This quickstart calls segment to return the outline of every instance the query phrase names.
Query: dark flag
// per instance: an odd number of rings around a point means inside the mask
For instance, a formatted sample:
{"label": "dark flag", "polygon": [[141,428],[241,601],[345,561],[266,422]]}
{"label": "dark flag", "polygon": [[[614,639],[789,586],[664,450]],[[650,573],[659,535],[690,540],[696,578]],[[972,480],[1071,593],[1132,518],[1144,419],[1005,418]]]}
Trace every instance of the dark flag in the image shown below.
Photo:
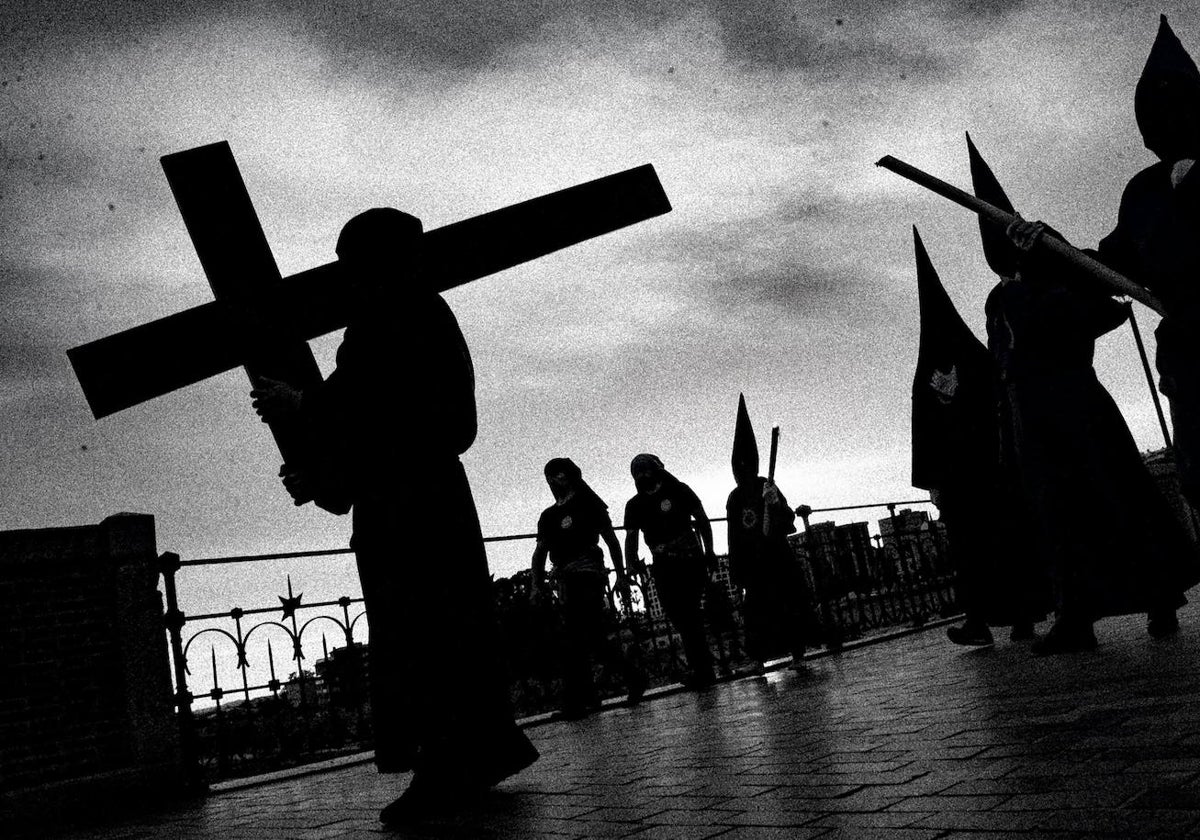
{"label": "dark flag", "polygon": [[947,529],[951,559],[956,570],[959,601],[972,627],[986,636],[986,625],[1015,625],[1042,619],[1049,601],[1047,586],[1036,583],[1036,568],[1026,567],[1031,553],[1025,544],[1025,517],[1013,491],[1013,482],[1001,470],[995,366],[990,352],[963,321],[942,284],[915,227],[914,236],[920,316],[920,341],[912,394],[912,485],[931,491]]}
{"label": "dark flag", "polygon": [[942,284],[915,227],[913,228],[920,313],[920,337],[917,364],[912,387],[912,485],[929,490],[949,490],[981,480],[990,481],[991,468],[985,478],[979,471],[989,461],[994,464],[997,455],[994,365],[989,351],[964,322]]}

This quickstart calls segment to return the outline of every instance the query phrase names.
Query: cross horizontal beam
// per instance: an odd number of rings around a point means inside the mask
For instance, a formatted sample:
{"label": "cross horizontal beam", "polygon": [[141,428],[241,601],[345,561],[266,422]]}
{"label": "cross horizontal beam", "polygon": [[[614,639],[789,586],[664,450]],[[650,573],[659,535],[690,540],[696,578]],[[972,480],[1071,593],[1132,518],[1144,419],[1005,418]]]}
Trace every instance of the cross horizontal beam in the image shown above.
{"label": "cross horizontal beam", "polygon": [[[235,301],[214,301],[68,350],[68,356],[96,419],[240,366],[269,353],[281,336],[305,341],[346,326],[351,311],[336,262],[300,272]],[[672,210],[652,165],[647,164],[429,231],[423,238],[424,266],[435,287],[441,292]]]}

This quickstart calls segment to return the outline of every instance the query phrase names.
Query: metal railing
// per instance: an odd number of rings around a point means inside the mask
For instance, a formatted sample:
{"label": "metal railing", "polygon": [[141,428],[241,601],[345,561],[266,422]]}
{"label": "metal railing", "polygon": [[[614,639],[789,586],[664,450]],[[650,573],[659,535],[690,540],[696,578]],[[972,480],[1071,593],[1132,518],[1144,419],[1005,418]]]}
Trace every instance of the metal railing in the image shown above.
{"label": "metal railing", "polygon": [[[344,596],[308,603],[294,593],[290,573],[279,605],[186,615],[179,607],[177,577],[182,570],[208,566],[322,558],[353,553],[349,548],[184,560],[169,552],[160,557],[167,608],[165,622],[172,653],[175,695],[185,761],[198,782],[252,774],[371,748],[368,684],[370,665],[362,630],[370,624],[360,597]],[[941,522],[896,508],[930,504],[926,499],[798,510],[804,526],[789,539],[806,588],[806,635],[810,648],[820,645],[836,649],[847,641],[890,628],[922,625],[931,618],[957,614],[952,569]],[[494,582],[515,710],[522,718],[552,711],[561,705],[562,655],[561,610],[556,598],[538,608],[530,604],[528,571]],[[678,682],[685,671],[681,641],[658,606],[651,562],[649,575],[631,574],[631,598],[627,603],[607,587],[607,631],[614,648],[634,652],[653,687]],[[730,585],[727,559],[721,559],[704,598],[710,645],[720,677],[729,678],[748,666],[741,603]],[[879,533],[871,534],[867,522],[812,523],[812,515],[886,508]],[[210,689],[196,694],[189,688],[201,679],[188,667],[200,639],[209,640]],[[323,657],[306,668],[305,640],[317,628],[337,631],[332,651],[325,631],[321,639]],[[218,644],[236,656],[237,686],[222,685],[217,664]],[[609,666],[601,669],[597,686],[602,697],[616,697],[626,690]],[[536,539],[536,533],[485,537],[486,544]],[[275,654],[282,664],[290,659],[295,672],[281,680]],[[250,641],[260,640],[252,657]]]}

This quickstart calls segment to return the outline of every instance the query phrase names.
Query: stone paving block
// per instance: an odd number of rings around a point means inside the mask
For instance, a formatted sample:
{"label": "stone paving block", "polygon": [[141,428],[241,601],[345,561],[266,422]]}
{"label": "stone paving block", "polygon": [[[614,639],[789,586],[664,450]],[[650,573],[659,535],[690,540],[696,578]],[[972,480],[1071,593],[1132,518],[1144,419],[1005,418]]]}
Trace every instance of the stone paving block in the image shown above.
{"label": "stone paving block", "polygon": [[628,823],[641,822],[652,816],[663,811],[661,806],[646,806],[633,808],[613,807],[604,807],[596,808],[572,818],[578,822],[619,822]]}
{"label": "stone paving block", "polygon": [[1060,810],[1074,810],[1094,808],[1117,808],[1135,796],[1136,792],[1131,793],[1128,789],[1100,789],[1058,791],[1036,794],[1015,794],[996,809],[999,810],[1030,811]]}
{"label": "stone paving block", "polygon": [[739,826],[719,835],[720,840],[813,840],[828,834],[828,828],[815,829],[791,826],[785,827],[761,826]]}
{"label": "stone paving block", "polygon": [[931,772],[908,781],[894,784],[869,785],[864,788],[876,791],[886,796],[902,798],[936,795],[957,783],[956,778],[943,773]]}
{"label": "stone paving block", "polygon": [[730,829],[723,826],[681,825],[651,825],[624,836],[641,840],[704,840],[726,834]]}
{"label": "stone paving block", "polygon": [[944,830],[1006,832],[1012,834],[1034,830],[1039,827],[1039,815],[1035,813],[984,811],[962,811],[956,812],[944,811],[925,816],[911,824],[914,827]]}
{"label": "stone paving block", "polygon": [[819,819],[826,816],[823,812],[774,810],[763,810],[724,815],[720,817],[720,825],[743,826],[779,827],[798,827],[813,824]]}
{"label": "stone paving block", "polygon": [[683,795],[685,796],[663,796],[654,798],[653,803],[663,810],[711,811],[730,810],[741,810],[740,800],[728,797]]}
{"label": "stone paving block", "polygon": [[892,811],[928,811],[932,810],[941,812],[964,811],[991,811],[1007,801],[1008,797],[987,795],[967,796],[931,796],[910,797],[896,802],[888,808]]}
{"label": "stone paving block", "polygon": [[883,812],[826,814],[807,825],[822,826],[846,830],[859,828],[864,829],[877,829],[900,828],[912,826],[930,814],[919,812],[903,812],[881,811]]}
{"label": "stone paving block", "polygon": [[909,828],[867,828],[857,827],[852,829],[834,828],[827,833],[819,835],[820,840],[937,840],[945,833],[938,830]]}
{"label": "stone paving block", "polygon": [[1164,810],[1139,810],[1090,809],[1070,811],[1041,811],[1038,816],[1038,827],[1045,829],[1117,833],[1126,837],[1147,836],[1150,832],[1182,833],[1190,826],[1200,820],[1200,812]]}
{"label": "stone paving block", "polygon": [[1014,835],[1010,833],[985,831],[980,832],[970,831],[950,831],[950,832],[938,835],[938,840],[946,840],[950,838],[954,840],[1014,840],[1014,837],[1018,837],[1022,840],[1085,840],[1086,836],[1072,832],[1048,832],[1040,831],[1024,832],[1019,835]]}

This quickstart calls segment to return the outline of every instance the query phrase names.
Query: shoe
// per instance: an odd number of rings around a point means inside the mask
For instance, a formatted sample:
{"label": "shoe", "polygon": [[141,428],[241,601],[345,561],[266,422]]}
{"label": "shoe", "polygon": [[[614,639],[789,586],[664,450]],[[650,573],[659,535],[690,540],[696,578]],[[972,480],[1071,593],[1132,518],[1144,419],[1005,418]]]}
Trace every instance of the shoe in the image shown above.
{"label": "shoe", "polygon": [[1172,609],[1152,610],[1148,615],[1147,631],[1152,638],[1161,639],[1177,634],[1180,626],[1176,612]]}
{"label": "shoe", "polygon": [[473,781],[484,789],[492,787],[536,762],[541,755],[522,730],[515,727],[491,755],[481,760],[473,774]]}
{"label": "shoe", "polygon": [[765,674],[765,664],[760,660],[752,660],[747,668],[739,672],[738,671],[738,676],[761,676]]}
{"label": "shoe", "polygon": [[1010,636],[1010,640],[1014,642],[1019,642],[1030,641],[1036,639],[1036,635],[1033,622],[1022,622],[1013,625]]}
{"label": "shoe", "polygon": [[963,625],[948,628],[946,634],[948,639],[955,644],[965,646],[985,646],[994,644],[994,639],[990,629],[983,625],[977,624],[967,620]]}
{"label": "shoe", "polygon": [[809,673],[809,667],[802,657],[797,657],[793,656],[792,662],[788,665],[788,669],[794,672],[801,673]]}
{"label": "shoe", "polygon": [[685,688],[691,690],[700,691],[712,687],[716,682],[715,675],[710,671],[698,674],[692,673],[681,681]]}
{"label": "shoe", "polygon": [[1098,645],[1093,628],[1090,623],[1075,627],[1065,626],[1060,620],[1054,624],[1046,636],[1033,642],[1029,650],[1035,655],[1052,655],[1062,653],[1086,652],[1094,650]]}
{"label": "shoe", "polygon": [[404,793],[381,811],[379,817],[382,824],[387,827],[395,827],[417,823],[451,810],[454,804],[463,798],[463,790],[444,780],[440,780],[431,775],[417,772]]}
{"label": "shoe", "polygon": [[626,701],[628,705],[634,705],[638,704],[644,695],[648,685],[648,679],[645,673],[639,670],[631,674],[629,677],[628,693]]}

